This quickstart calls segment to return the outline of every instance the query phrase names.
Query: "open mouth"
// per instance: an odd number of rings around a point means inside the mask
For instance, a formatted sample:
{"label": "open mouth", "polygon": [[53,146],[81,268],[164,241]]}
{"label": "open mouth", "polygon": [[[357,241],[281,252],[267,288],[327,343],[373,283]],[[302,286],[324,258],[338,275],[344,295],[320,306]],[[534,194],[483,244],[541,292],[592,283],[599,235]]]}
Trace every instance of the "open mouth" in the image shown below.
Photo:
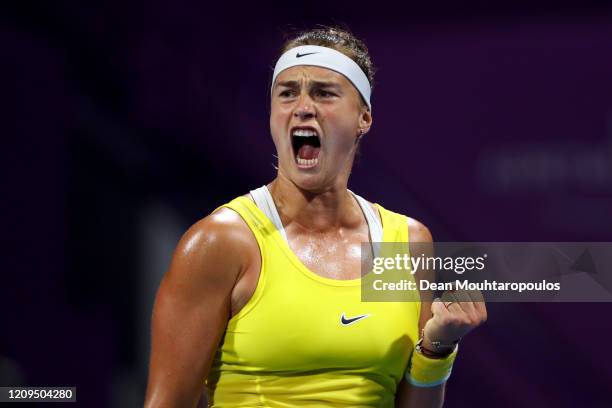
{"label": "open mouth", "polygon": [[317,132],[313,129],[295,128],[291,134],[291,138],[294,155],[298,167],[303,168],[308,168],[315,167],[318,162],[318,158],[321,148],[320,138]]}

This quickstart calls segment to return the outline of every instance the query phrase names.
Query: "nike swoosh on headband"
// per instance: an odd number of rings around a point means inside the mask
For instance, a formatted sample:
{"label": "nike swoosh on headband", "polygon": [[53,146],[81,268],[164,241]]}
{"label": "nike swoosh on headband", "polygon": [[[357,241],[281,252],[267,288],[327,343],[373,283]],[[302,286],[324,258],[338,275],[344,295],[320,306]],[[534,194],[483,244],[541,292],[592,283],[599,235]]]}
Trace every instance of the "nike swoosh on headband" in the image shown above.
{"label": "nike swoosh on headband", "polygon": [[[371,111],[372,107],[370,100],[371,94],[371,85],[366,74],[356,62],[346,55],[341,52],[331,48],[311,45],[307,45],[291,48],[281,55],[275,64],[270,91],[272,92],[277,76],[286,69],[296,66],[312,66],[326,68],[345,76],[357,90],[368,107]],[[301,58],[306,56],[310,58]]]}
{"label": "nike swoosh on headband", "polygon": [[344,313],[342,313],[341,318],[341,325],[346,326],[354,323],[370,316],[370,314],[366,314],[357,316],[351,318],[347,318]]}
{"label": "nike swoosh on headband", "polygon": [[300,54],[299,51],[296,55],[296,58],[300,58],[304,56],[315,54],[319,53],[317,52],[313,52]]}

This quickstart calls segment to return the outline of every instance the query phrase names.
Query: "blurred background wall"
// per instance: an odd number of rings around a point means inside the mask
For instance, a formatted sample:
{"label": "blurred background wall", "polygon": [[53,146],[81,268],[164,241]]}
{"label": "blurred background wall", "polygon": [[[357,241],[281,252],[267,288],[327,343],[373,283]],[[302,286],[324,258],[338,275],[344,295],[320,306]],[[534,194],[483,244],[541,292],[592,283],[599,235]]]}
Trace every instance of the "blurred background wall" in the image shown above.
{"label": "blurred background wall", "polygon": [[[405,2],[400,6],[381,3],[283,3],[217,4],[202,2],[125,2],[111,0],[98,5],[63,1],[5,3],[0,20],[2,127],[2,283],[0,291],[0,385],[77,385],[79,406],[123,408],[141,405],[146,382],[150,311],[155,291],[180,235],[191,224],[234,197],[273,179],[274,151],[268,128],[270,76],[285,34],[319,24],[345,24],[367,43],[378,69],[373,96],[374,127],[365,140],[349,186],[361,195],[425,222],[439,241],[612,241],[612,8],[604,1]],[[612,360],[606,348],[612,335],[611,304],[575,304],[492,304],[488,323],[465,339],[448,390],[446,407],[502,406],[611,407]]]}

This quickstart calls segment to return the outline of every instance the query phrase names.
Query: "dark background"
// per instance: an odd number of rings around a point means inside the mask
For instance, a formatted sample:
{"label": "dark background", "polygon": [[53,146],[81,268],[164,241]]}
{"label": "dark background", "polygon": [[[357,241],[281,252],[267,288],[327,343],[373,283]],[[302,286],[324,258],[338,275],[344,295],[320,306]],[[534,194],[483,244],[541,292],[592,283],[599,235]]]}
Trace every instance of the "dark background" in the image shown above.
{"label": "dark background", "polygon": [[[374,127],[365,140],[349,187],[388,208],[422,220],[439,241],[612,241],[612,8],[605,2],[563,1],[440,1],[389,5],[378,2],[337,4],[287,3],[124,2],[113,0],[95,6],[86,2],[15,2],[3,5],[0,28],[2,121],[2,281],[0,292],[0,385],[77,385],[79,407],[124,407],[141,406],[146,381],[150,309],[155,291],[179,236],[192,223],[234,197],[273,179],[274,149],[268,130],[270,76],[285,33],[319,24],[346,24],[367,43],[378,69],[373,96]],[[612,376],[610,304],[490,304],[490,320],[464,340],[448,389],[446,407],[503,406],[610,407]]]}

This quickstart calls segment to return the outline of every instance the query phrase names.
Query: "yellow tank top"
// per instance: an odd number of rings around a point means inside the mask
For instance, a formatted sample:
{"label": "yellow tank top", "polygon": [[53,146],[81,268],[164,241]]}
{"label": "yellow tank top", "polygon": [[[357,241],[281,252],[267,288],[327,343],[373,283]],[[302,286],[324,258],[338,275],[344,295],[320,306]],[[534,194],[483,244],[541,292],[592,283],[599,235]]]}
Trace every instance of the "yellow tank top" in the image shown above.
{"label": "yellow tank top", "polygon": [[[261,272],[254,294],[244,307],[229,320],[206,382],[210,407],[393,407],[396,388],[402,378],[418,336],[419,302],[361,302],[360,279],[339,280],[322,277],[308,269],[293,252],[271,220],[249,198],[239,197],[224,206],[237,212],[246,222],[256,238],[261,254]],[[377,205],[382,221],[384,242],[408,242],[407,217],[387,210]]]}

